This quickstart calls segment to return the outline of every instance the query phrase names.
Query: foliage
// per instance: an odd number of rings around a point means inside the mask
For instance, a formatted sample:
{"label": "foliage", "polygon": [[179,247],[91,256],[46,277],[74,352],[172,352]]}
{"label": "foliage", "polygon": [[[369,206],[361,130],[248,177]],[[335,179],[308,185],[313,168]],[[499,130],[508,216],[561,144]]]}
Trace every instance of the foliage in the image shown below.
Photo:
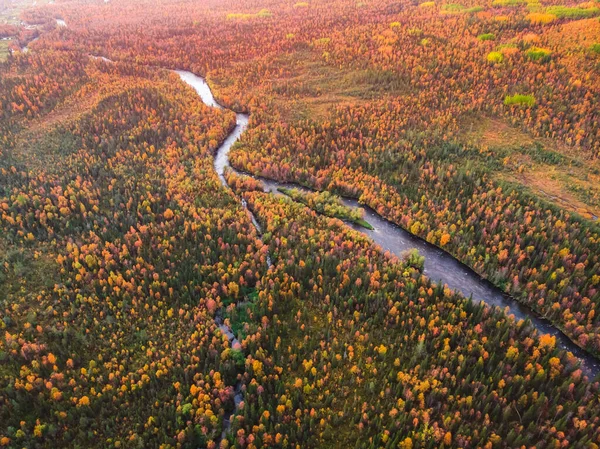
{"label": "foliage", "polygon": [[496,7],[516,7],[522,5],[526,3],[525,0],[492,0],[492,5]]}
{"label": "foliage", "polygon": [[545,62],[549,61],[552,53],[550,50],[534,46],[534,47],[529,48],[526,52],[527,57],[534,61],[541,62]]}
{"label": "foliage", "polygon": [[497,51],[493,51],[489,53],[488,54],[486,58],[488,62],[496,63],[500,63],[503,62],[504,58],[503,54]]}
{"label": "foliage", "polygon": [[458,14],[475,13],[480,12],[484,10],[484,8],[480,6],[475,6],[467,8],[461,4],[455,3],[450,3],[448,4],[444,4],[441,9],[442,13],[449,14]]}
{"label": "foliage", "polygon": [[403,259],[406,265],[406,266],[421,272],[423,271],[424,267],[425,258],[419,254],[418,250],[414,249],[408,252],[404,255]]}
{"label": "foliage", "polygon": [[269,18],[273,16],[272,12],[267,9],[263,9],[256,13],[228,13],[226,16],[228,20],[234,20],[238,19],[243,20],[247,20],[257,18]]}
{"label": "foliage", "polygon": [[[40,38],[26,55],[16,48],[33,37],[20,27],[13,57],[0,66],[0,212],[3,295],[0,300],[0,444],[10,447],[387,447],[594,447],[598,442],[598,382],[587,378],[574,356],[558,348],[552,336],[535,334],[531,324],[465,298],[424,276],[422,258],[414,253],[399,261],[338,220],[309,211],[304,205],[265,192],[261,181],[230,171],[224,173],[231,190],[221,184],[213,168],[213,153],[236,124],[232,112],[205,107],[191,89],[161,67],[188,69],[205,76],[222,104],[251,113],[249,127],[231,153],[232,164],[244,171],[332,193],[297,195],[299,201],[330,212],[347,214],[335,195],[352,196],[386,218],[452,255],[554,323],[583,348],[600,354],[599,290],[600,234],[597,224],[496,177],[501,151],[459,141],[463,118],[488,115],[519,127],[520,133],[560,143],[557,151],[522,151],[524,158],[560,165],[572,154],[594,161],[600,150],[597,110],[600,96],[592,58],[580,51],[599,39],[571,31],[568,22],[541,28],[522,7],[486,11],[468,1],[438,9],[385,0],[312,2],[299,13],[293,2],[272,1],[262,13],[255,2],[122,1],[117,3],[63,2],[26,11],[22,19],[39,25]],[[486,59],[490,49],[473,39],[484,32],[515,46],[498,48],[504,62],[491,68]],[[545,45],[562,64],[539,64],[526,56],[530,44]],[[241,343],[230,343],[217,324],[218,315],[232,326]],[[222,442],[226,419],[233,410],[236,388],[243,399]],[[261,239],[239,197],[246,201],[265,231]],[[70,27],[55,29],[56,16],[64,17]],[[110,64],[87,55],[102,55],[118,62]]]}
{"label": "foliage", "polygon": [[557,19],[557,16],[553,14],[536,12],[533,12],[529,14],[525,17],[533,24],[547,24],[551,23]]}
{"label": "foliage", "polygon": [[314,210],[329,217],[334,217],[349,221],[369,229],[373,229],[371,225],[364,220],[364,210],[359,208],[353,208],[344,205],[339,197],[327,191],[319,192],[311,192],[305,191],[295,188],[290,189],[281,187],[278,190],[288,196],[295,201],[302,203]]}
{"label": "foliage", "polygon": [[546,9],[546,13],[553,15],[559,18],[578,19],[587,18],[596,16],[600,14],[600,8],[596,7],[589,7],[585,8],[579,7],[571,7],[559,5],[555,6],[551,6]]}
{"label": "foliage", "polygon": [[532,95],[516,94],[511,96],[506,96],[504,100],[504,104],[508,106],[514,105],[532,107],[534,106],[536,102],[534,97]]}
{"label": "foliage", "polygon": [[482,34],[479,34],[477,38],[482,41],[495,40],[496,38],[495,34],[491,33],[486,33]]}

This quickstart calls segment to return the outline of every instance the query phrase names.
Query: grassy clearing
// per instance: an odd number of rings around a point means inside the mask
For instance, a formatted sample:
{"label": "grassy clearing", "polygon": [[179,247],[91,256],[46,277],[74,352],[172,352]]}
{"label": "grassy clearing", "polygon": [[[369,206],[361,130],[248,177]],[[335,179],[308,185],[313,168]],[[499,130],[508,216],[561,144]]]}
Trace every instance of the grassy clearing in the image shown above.
{"label": "grassy clearing", "polygon": [[462,131],[458,138],[460,143],[480,149],[476,156],[484,169],[491,171],[496,179],[522,185],[534,194],[563,208],[578,213],[587,219],[600,214],[600,163],[581,159],[573,149],[565,146],[559,146],[554,140],[535,138],[523,131],[506,123],[502,120],[486,117],[469,116],[462,120],[460,126]]}
{"label": "grassy clearing", "polygon": [[[5,239],[0,239],[0,302],[21,303],[28,297],[34,298],[41,290],[53,288],[60,278],[59,267],[49,251],[43,248],[18,246],[14,244],[9,244]],[[3,323],[0,319],[0,330]]]}
{"label": "grassy clearing", "polygon": [[600,192],[594,183],[577,178],[573,170],[556,166],[536,165],[534,169],[520,173],[500,173],[496,174],[496,179],[517,183],[525,187],[534,194],[543,199],[549,201],[562,208],[577,213],[583,217],[589,219],[600,216],[600,209],[599,204]]}
{"label": "grassy clearing", "polygon": [[25,10],[35,6],[45,5],[50,3],[50,0],[7,0],[0,3],[0,24],[20,25],[21,21],[20,18],[20,14]]}
{"label": "grassy clearing", "polygon": [[8,57],[10,52],[9,51],[9,46],[11,42],[11,41],[4,40],[0,40],[0,62],[1,62],[5,61]]}
{"label": "grassy clearing", "polygon": [[[270,92],[279,97],[285,97],[287,101],[281,102],[280,106],[289,120],[295,120],[312,119],[317,120],[326,118],[334,107],[348,105],[357,105],[369,100],[382,97],[388,94],[401,95],[408,94],[410,90],[409,84],[397,74],[390,71],[360,70],[351,71],[343,70],[328,64],[322,57],[322,48],[301,49],[291,54],[279,57],[276,64],[283,69],[280,71],[286,75],[270,80]],[[293,109],[287,110],[290,104],[289,99],[294,99]]]}

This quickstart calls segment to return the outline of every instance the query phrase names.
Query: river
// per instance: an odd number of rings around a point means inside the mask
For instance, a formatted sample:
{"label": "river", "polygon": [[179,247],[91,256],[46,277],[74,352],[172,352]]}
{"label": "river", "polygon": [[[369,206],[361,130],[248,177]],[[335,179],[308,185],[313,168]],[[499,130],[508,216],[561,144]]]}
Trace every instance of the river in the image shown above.
{"label": "river", "polygon": [[[512,315],[518,320],[529,319],[533,327],[541,334],[550,334],[556,338],[557,347],[571,352],[581,363],[581,368],[587,376],[594,377],[600,373],[600,361],[577,345],[548,320],[540,316],[528,306],[509,296],[448,253],[437,247],[417,237],[393,223],[383,218],[371,209],[358,204],[355,199],[341,198],[345,205],[353,207],[362,207],[366,209],[365,218],[374,229],[370,230],[351,223],[346,224],[370,238],[383,249],[399,257],[408,250],[417,249],[421,255],[425,257],[424,274],[434,281],[447,285],[451,289],[460,292],[477,303],[482,301],[491,306],[497,306],[505,310],[508,315]],[[247,114],[236,113],[236,127],[217,150],[214,161],[214,167],[223,185],[228,188],[224,175],[225,168],[231,168],[228,155],[232,147],[248,126],[249,118]],[[206,105],[220,109],[224,109],[215,99],[209,86],[204,79],[190,72],[180,70],[176,72],[182,80],[194,88]],[[303,188],[293,184],[279,182],[259,177],[254,177],[264,183],[265,191],[276,194],[279,187],[290,187]],[[253,222],[260,233],[260,228],[253,214],[249,210]],[[243,206],[247,208],[244,201]]]}

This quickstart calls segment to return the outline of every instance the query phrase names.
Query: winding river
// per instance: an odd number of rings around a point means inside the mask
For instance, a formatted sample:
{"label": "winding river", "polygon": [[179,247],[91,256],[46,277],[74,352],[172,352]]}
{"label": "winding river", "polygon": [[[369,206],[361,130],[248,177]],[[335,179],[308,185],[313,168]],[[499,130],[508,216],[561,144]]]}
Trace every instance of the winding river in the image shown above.
{"label": "winding river", "polygon": [[[538,315],[535,311],[506,294],[445,251],[415,236],[393,223],[383,218],[370,208],[361,205],[366,211],[365,219],[375,228],[370,230],[351,223],[346,224],[370,238],[383,249],[400,257],[407,250],[416,249],[425,257],[424,274],[435,281],[447,285],[450,289],[458,291],[475,302],[481,302],[504,309],[508,315],[512,315],[518,320],[529,319],[536,330],[541,334],[549,334],[556,337],[557,346],[572,353],[581,363],[581,369],[592,378],[600,373],[600,360],[579,347],[547,319]],[[248,114],[236,113],[236,126],[216,152],[214,167],[223,185],[228,188],[224,175],[225,168],[232,168],[229,162],[228,153],[247,127],[249,119]],[[194,88],[206,105],[220,109],[224,109],[215,99],[210,88],[204,79],[190,72],[184,71],[176,71],[182,80]],[[283,183],[259,177],[255,177],[263,183],[266,192],[278,194],[278,187],[290,187],[303,188],[293,184]],[[355,199],[341,198],[345,205],[358,208],[358,203]],[[260,233],[260,228],[254,216],[242,199],[242,204],[249,212],[255,225]]]}

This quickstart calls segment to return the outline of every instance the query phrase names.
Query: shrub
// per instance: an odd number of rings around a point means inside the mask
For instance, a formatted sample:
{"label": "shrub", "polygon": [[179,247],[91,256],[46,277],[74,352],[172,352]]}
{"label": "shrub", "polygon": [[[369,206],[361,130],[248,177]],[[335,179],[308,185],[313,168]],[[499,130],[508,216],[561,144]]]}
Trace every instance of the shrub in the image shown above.
{"label": "shrub", "polygon": [[539,13],[535,12],[527,15],[526,18],[528,20],[533,24],[547,24],[552,22],[557,19],[557,16],[547,13]]}
{"label": "shrub", "polygon": [[554,6],[553,6],[546,8],[546,13],[551,14],[559,18],[579,19],[584,18],[594,17],[600,13],[600,8],[596,7],[581,8],[581,7]]}
{"label": "shrub", "polygon": [[227,20],[246,20],[256,18],[267,18],[272,17],[272,13],[267,9],[263,9],[254,14],[250,13],[230,13],[226,15]]}
{"label": "shrub", "polygon": [[488,53],[487,58],[486,58],[488,62],[495,63],[499,63],[503,62],[504,58],[503,54],[501,52],[495,51],[491,51],[493,52]]}
{"label": "shrub", "polygon": [[425,2],[420,4],[419,7],[426,8],[430,8],[435,6],[435,2],[433,1],[427,1]]}
{"label": "shrub", "polygon": [[533,33],[528,33],[523,36],[522,40],[525,45],[529,45],[534,44],[540,42],[540,38],[537,34]]}
{"label": "shrub", "polygon": [[496,36],[492,33],[483,33],[485,34],[480,34],[478,37],[478,39],[482,41],[495,40],[496,38]]}
{"label": "shrub", "polygon": [[294,3],[294,8],[302,8],[307,7],[310,5],[306,2],[299,2],[295,4]]}
{"label": "shrub", "polygon": [[316,39],[313,41],[313,45],[316,46],[326,46],[331,40],[331,39],[327,37],[323,37],[323,38]]}
{"label": "shrub", "polygon": [[510,106],[516,105],[517,106],[524,106],[531,107],[535,105],[536,101],[533,95],[516,94],[511,96],[510,95],[505,97],[504,102],[505,105]]}
{"label": "shrub", "polygon": [[546,62],[550,60],[551,51],[550,50],[534,46],[527,50],[526,54],[531,60],[539,62]]}
{"label": "shrub", "polygon": [[402,258],[407,267],[414,269],[422,273],[424,268],[425,257],[421,256],[417,249],[413,248],[405,252],[402,256]]}
{"label": "shrub", "polygon": [[442,10],[444,11],[451,12],[460,12],[465,9],[463,5],[454,3],[449,3],[451,4],[446,4],[442,6]]}
{"label": "shrub", "polygon": [[261,17],[265,18],[268,17],[272,17],[272,12],[267,9],[261,9],[256,15],[257,17]]}
{"label": "shrub", "polygon": [[501,52],[504,57],[506,57],[519,53],[519,49],[513,44],[505,44],[498,47],[498,51]]}
{"label": "shrub", "polygon": [[594,43],[596,44],[592,44],[590,48],[591,51],[597,54],[600,54],[600,43]]}
{"label": "shrub", "polygon": [[465,8],[462,4],[451,3],[449,4],[445,4],[442,8],[442,12],[446,14],[453,14],[474,13],[479,12],[484,10],[484,8],[480,6],[474,6],[470,8]]}
{"label": "shrub", "polygon": [[492,5],[496,7],[514,7],[519,6],[525,4],[525,0],[493,0]]}

